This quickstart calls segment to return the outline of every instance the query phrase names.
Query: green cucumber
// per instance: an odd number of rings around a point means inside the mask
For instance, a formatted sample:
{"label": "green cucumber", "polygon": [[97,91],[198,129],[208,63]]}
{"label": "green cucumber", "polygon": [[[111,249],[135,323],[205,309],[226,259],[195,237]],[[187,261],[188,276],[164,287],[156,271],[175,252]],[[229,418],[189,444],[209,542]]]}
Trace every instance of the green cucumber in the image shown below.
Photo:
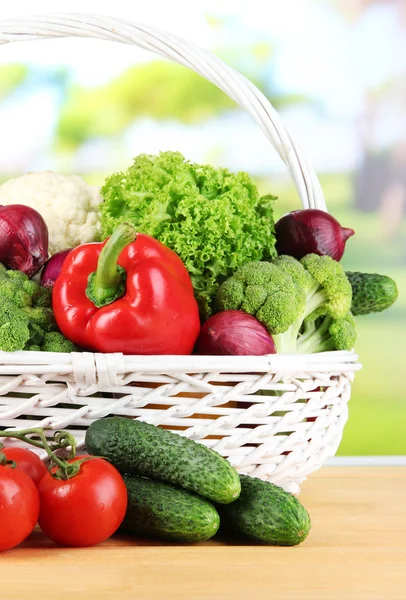
{"label": "green cucumber", "polygon": [[218,507],[221,525],[219,532],[239,534],[257,543],[284,546],[292,546],[301,543],[308,535],[311,525],[309,514],[296,497],[271,483],[247,476],[241,475],[241,493],[239,498],[230,505]]}
{"label": "green cucumber", "polygon": [[123,478],[127,488],[128,496],[128,508],[120,530],[126,533],[182,542],[197,542],[204,541],[214,536],[218,530],[220,521],[218,513],[212,504],[206,500],[194,494],[167,484],[136,476],[124,475]]}
{"label": "green cucumber", "polygon": [[392,306],[398,297],[398,290],[395,281],[387,276],[373,273],[351,272],[345,272],[352,286],[352,302],[351,311],[355,316],[369,314],[369,313],[380,312]]}
{"label": "green cucumber", "polygon": [[171,432],[141,421],[118,417],[111,417],[94,421],[87,430],[85,441],[87,451],[93,455],[105,457],[122,473],[139,475],[178,486],[213,501],[226,504],[232,502],[239,496],[241,488],[238,474],[231,464],[217,453],[203,445]]}

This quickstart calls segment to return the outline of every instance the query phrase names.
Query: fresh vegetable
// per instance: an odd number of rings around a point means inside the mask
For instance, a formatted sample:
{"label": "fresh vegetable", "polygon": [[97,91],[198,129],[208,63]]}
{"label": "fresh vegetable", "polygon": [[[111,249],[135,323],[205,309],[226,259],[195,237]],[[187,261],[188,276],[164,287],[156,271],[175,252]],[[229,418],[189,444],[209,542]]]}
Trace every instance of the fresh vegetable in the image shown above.
{"label": "fresh vegetable", "polygon": [[[58,331],[54,331],[50,332],[45,332],[42,344],[39,349],[44,352],[59,352],[68,353],[73,352],[79,350],[77,346],[59,332]],[[29,350],[35,350],[32,346]]]}
{"label": "fresh vegetable", "polygon": [[53,289],[53,306],[56,320],[62,333],[73,342],[84,348],[100,352],[121,352],[125,354],[191,354],[200,329],[199,313],[189,276],[182,262],[176,254],[151,237],[136,233],[131,225],[122,223],[105,244],[91,244],[80,246],[69,253]]}
{"label": "fresh vegetable", "polygon": [[298,261],[292,257],[286,255],[278,257],[271,263],[257,261],[249,263],[241,268],[220,286],[216,299],[219,310],[238,309],[253,315],[266,326],[276,345],[278,352],[294,353],[317,352],[328,350],[348,350],[353,347],[356,336],[354,321],[350,313],[352,290],[341,264],[329,257],[310,254]]}
{"label": "fresh vegetable", "polygon": [[43,269],[41,273],[40,284],[44,287],[48,287],[53,288],[55,281],[59,275],[62,268],[63,263],[66,257],[72,249],[72,248],[61,251],[55,254],[48,260]]}
{"label": "fresh vegetable", "polygon": [[[78,457],[68,461],[70,465],[85,458],[77,473],[67,479],[59,479],[50,473],[46,474],[39,484],[38,488],[40,500],[39,526],[46,535],[56,543],[67,546],[81,547],[95,545],[107,539],[116,531],[123,521],[127,507],[127,492],[123,479],[116,469],[107,461],[100,458]],[[57,467],[52,471],[55,476]]]}
{"label": "fresh vegetable", "polygon": [[240,534],[257,543],[284,546],[291,546],[299,544],[305,540],[309,533],[311,525],[309,514],[296,497],[271,483],[247,476],[241,474],[241,495],[235,502],[226,506],[218,506],[220,517],[220,532]]}
{"label": "fresh vegetable", "polygon": [[210,500],[221,503],[233,502],[240,494],[240,483],[237,471],[219,454],[203,445],[171,432],[137,420],[118,417],[95,420],[86,431],[85,444],[89,454],[104,456],[122,473],[139,475],[175,485],[196,493]]}
{"label": "fresh vegetable", "polygon": [[101,198],[99,191],[96,187],[89,186],[81,177],[76,175],[68,176],[47,171],[48,172],[32,172],[6,182],[0,186],[0,205],[21,204],[34,208],[41,214],[47,225],[49,232],[49,250],[51,255],[70,247],[74,247],[81,244],[100,240],[100,223],[98,209]]}
{"label": "fresh vegetable", "polygon": [[6,457],[7,461],[11,461],[15,463],[15,468],[22,471],[31,478],[35,485],[38,485],[42,478],[48,471],[47,467],[37,454],[25,448],[15,447],[8,447],[0,450],[0,457],[2,453]]}
{"label": "fresh vegetable", "polygon": [[303,289],[307,275],[304,269],[298,268],[303,279],[299,286],[287,270],[276,264],[266,262],[254,261],[245,265],[236,271],[232,277],[227,280],[220,286],[216,298],[216,304],[219,310],[240,310],[252,315],[265,325],[271,334],[277,334],[286,330],[294,320],[301,316],[305,303],[305,295]]}
{"label": "fresh vegetable", "polygon": [[31,478],[21,470],[5,465],[5,457],[0,466],[0,551],[11,549],[19,544],[30,535],[36,525],[39,513],[40,505],[39,494],[37,488]]}
{"label": "fresh vegetable", "polygon": [[378,312],[385,310],[394,304],[398,297],[398,290],[395,281],[388,276],[372,273],[350,272],[345,272],[352,286],[352,300],[351,311],[355,316]]}
{"label": "fresh vegetable", "polygon": [[0,206],[0,262],[10,269],[18,269],[31,277],[37,273],[47,260],[48,256],[48,230],[45,222],[41,215],[35,210],[29,207],[19,204],[13,204],[9,206]]}
{"label": "fresh vegetable", "polygon": [[227,310],[218,313],[210,317],[203,325],[197,343],[197,349],[200,354],[225,355],[262,355],[275,353],[276,349],[272,338],[265,327],[255,318],[244,312],[236,310]]}
{"label": "fresh vegetable", "polygon": [[[52,441],[47,440],[44,428],[30,428],[22,431],[0,431],[0,437],[13,438],[45,450],[50,461],[50,469],[39,482],[38,487],[40,506],[38,522],[44,533],[56,543],[68,546],[89,546],[97,544],[108,538],[117,530],[124,518],[127,507],[127,492],[123,479],[117,470],[105,459],[86,456],[76,456],[76,440],[70,433],[65,431],[56,431]],[[62,449],[68,454],[65,459],[55,452]]]}
{"label": "fresh vegetable", "polygon": [[355,232],[351,229],[342,227],[336,219],[324,211],[316,209],[305,209],[293,211],[284,216],[275,224],[276,248],[279,255],[290,255],[298,259],[310,254],[327,255],[338,261],[343,257],[346,242]]}
{"label": "fresh vegetable", "polygon": [[[51,306],[51,294],[50,290],[42,287],[23,273],[19,271],[8,270],[0,263],[0,350],[5,351],[32,350],[43,350],[44,343],[49,352],[49,342],[55,343],[55,337],[63,341],[64,352],[74,350],[74,345],[63,338],[61,334],[56,332],[57,327]],[[54,333],[50,337],[50,332]]]}
{"label": "fresh vegetable", "polygon": [[103,236],[110,235],[120,222],[130,222],[138,231],[151,235],[176,252],[184,263],[190,275],[203,315],[209,316],[211,303],[221,282],[232,274],[234,270],[250,260],[270,259],[276,255],[274,231],[273,208],[274,196],[260,196],[252,179],[245,173],[232,173],[226,169],[188,162],[179,152],[162,152],[156,156],[143,154],[137,157],[126,172],[117,173],[107,178],[101,191],[104,201],[100,207]]}
{"label": "fresh vegetable", "polygon": [[215,508],[206,500],[194,494],[167,484],[136,476],[124,475],[124,481],[126,485],[128,494],[128,507],[121,529],[129,534],[150,536],[180,542],[197,542],[204,541],[214,536],[219,527],[219,516]]}

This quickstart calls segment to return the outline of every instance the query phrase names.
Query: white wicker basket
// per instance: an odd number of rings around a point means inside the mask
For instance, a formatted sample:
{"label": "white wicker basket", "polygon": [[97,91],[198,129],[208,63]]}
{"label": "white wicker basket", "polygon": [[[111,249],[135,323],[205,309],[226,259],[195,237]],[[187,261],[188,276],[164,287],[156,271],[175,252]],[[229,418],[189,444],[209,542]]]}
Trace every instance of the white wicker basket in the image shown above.
{"label": "white wicker basket", "polygon": [[[347,407],[354,373],[360,366],[354,352],[334,352],[309,355],[273,355],[261,357],[153,356],[125,356],[118,354],[73,353],[69,354],[26,352],[0,353],[0,428],[16,429],[42,425],[50,430],[66,429],[74,434],[82,448],[86,428],[93,420],[112,414],[138,418],[173,430],[213,448],[226,457],[239,471],[272,481],[293,492],[298,492],[300,482],[336,452],[348,414]],[[183,39],[152,27],[89,14],[53,15],[19,18],[0,22],[0,44],[44,38],[90,37],[137,45],[191,68],[216,85],[248,112],[259,125],[288,168],[304,207],[326,209],[322,191],[316,175],[303,158],[276,112],[261,92],[243,76],[214,56]],[[8,440],[7,445],[19,444]]]}

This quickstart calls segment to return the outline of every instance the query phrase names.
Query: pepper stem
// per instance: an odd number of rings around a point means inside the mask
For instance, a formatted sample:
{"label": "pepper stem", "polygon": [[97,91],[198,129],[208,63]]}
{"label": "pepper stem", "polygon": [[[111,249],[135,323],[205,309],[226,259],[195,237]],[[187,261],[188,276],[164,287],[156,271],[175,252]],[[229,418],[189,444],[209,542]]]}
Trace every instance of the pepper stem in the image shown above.
{"label": "pepper stem", "polygon": [[100,308],[113,302],[124,295],[125,289],[126,272],[117,262],[121,253],[125,247],[136,239],[136,232],[133,226],[127,223],[122,223],[116,229],[106,243],[100,254],[96,271],[90,274],[86,290],[86,294],[89,299],[96,307]]}

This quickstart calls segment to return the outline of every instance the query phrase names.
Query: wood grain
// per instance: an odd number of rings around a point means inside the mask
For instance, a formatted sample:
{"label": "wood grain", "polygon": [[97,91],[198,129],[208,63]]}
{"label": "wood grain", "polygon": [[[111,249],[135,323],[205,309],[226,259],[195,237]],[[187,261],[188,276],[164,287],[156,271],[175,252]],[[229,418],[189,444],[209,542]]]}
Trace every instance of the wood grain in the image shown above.
{"label": "wood grain", "polygon": [[264,547],[230,544],[217,540],[194,546],[172,545],[120,537],[114,538],[99,546],[87,549],[58,548],[37,531],[20,547],[0,555],[0,597],[5,600],[77,598],[81,600],[113,598],[119,600],[169,600],[269,600],[406,600],[406,467],[328,467],[314,474],[303,485],[300,499],[310,512],[312,519],[312,530],[309,537],[302,545],[292,548]]}

